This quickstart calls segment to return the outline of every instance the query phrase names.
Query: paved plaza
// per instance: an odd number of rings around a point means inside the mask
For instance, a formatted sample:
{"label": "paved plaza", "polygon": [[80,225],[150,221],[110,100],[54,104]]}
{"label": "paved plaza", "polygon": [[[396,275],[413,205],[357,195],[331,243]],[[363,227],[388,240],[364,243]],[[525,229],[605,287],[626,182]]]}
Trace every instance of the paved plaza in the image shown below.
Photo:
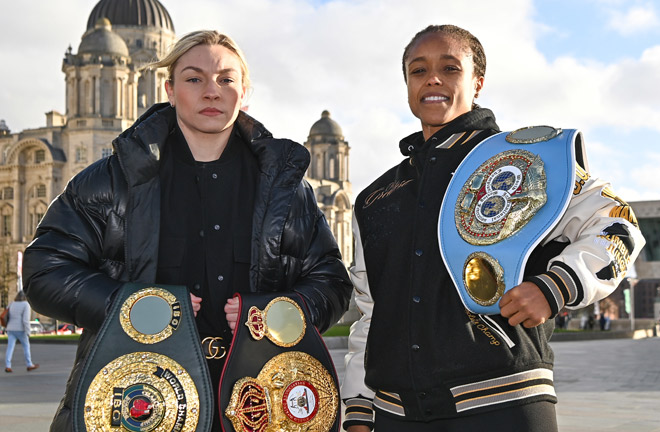
{"label": "paved plaza", "polygon": [[[660,432],[660,338],[596,340],[551,343],[556,355],[555,382],[559,403],[557,407],[559,430],[565,432]],[[17,346],[12,365],[14,372],[0,374],[0,432],[45,432],[58,405],[74,358],[76,345],[33,343],[32,348],[32,359],[41,365],[40,369],[27,373],[21,347]],[[345,352],[344,344],[339,340],[328,340],[341,380],[343,376],[343,356]],[[3,359],[7,344],[0,344],[0,355]]]}

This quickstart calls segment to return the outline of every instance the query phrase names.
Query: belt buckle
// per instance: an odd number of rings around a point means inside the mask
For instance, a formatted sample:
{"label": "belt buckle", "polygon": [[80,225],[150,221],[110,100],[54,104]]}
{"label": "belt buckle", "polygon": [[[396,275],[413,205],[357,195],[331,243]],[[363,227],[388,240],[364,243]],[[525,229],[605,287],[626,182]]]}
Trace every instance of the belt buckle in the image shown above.
{"label": "belt buckle", "polygon": [[218,336],[214,337],[209,336],[204,338],[201,342],[204,354],[207,361],[212,359],[217,360],[221,359],[225,357],[227,353],[227,349],[224,344],[224,339]]}

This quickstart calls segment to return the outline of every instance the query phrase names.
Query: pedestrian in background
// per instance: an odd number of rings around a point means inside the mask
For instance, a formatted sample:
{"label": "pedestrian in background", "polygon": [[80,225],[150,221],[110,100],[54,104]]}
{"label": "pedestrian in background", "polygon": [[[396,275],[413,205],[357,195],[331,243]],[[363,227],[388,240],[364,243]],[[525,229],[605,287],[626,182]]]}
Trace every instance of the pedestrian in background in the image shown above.
{"label": "pedestrian in background", "polygon": [[31,309],[27,301],[23,291],[19,291],[14,300],[9,306],[9,319],[6,327],[6,331],[8,335],[8,340],[5,358],[5,373],[12,373],[11,362],[17,339],[22,345],[28,372],[37,369],[40,365],[32,363],[29,340],[30,328],[29,320],[30,322]]}

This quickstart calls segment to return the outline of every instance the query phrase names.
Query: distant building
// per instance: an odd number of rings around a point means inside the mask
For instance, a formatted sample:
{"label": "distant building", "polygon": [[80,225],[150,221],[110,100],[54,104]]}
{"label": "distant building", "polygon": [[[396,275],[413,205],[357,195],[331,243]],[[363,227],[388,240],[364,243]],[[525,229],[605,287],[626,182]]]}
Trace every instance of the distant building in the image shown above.
{"label": "distant building", "polygon": [[[163,56],[176,39],[173,22],[168,12],[158,0],[100,0],[90,14],[85,32],[76,52],[70,47],[66,50],[62,65],[66,86],[66,113],[46,112],[46,126],[12,133],[4,121],[0,121],[0,306],[6,305],[15,295],[18,285],[17,271],[19,254],[32,239],[36,227],[50,203],[63,189],[69,179],[90,164],[112,153],[112,140],[130,125],[154,103],[168,101],[165,90],[166,70],[140,71],[142,66]],[[352,261],[351,204],[351,186],[348,176],[348,146],[338,125],[325,110],[322,118],[313,125],[305,145],[313,156],[307,179],[315,189],[318,201],[337,239],[347,265]]]}
{"label": "distant building", "polygon": [[637,217],[641,231],[645,238],[646,244],[635,264],[636,276],[633,280],[629,281],[634,284],[634,292],[635,316],[639,318],[660,318],[660,201],[641,201],[629,203],[633,209]]}

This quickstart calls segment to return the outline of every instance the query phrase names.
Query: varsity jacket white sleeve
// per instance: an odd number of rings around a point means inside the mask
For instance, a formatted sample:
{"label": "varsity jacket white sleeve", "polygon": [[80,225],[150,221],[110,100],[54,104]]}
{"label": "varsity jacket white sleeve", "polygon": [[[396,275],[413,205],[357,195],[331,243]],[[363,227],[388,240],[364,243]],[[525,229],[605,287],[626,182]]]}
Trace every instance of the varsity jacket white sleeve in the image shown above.
{"label": "varsity jacket white sleeve", "polygon": [[344,422],[344,427],[356,424],[366,424],[373,428],[373,419],[372,402],[374,395],[374,391],[368,388],[364,382],[365,378],[365,365],[364,360],[367,338],[369,331],[374,302],[370,292],[361,238],[357,221],[354,213],[352,223],[355,245],[355,265],[350,268],[350,274],[354,287],[356,305],[362,317],[351,325],[348,343],[348,352],[345,358],[345,374],[340,393],[346,406]]}
{"label": "varsity jacket white sleeve", "polygon": [[568,243],[564,250],[549,262],[547,272],[524,279],[533,282],[543,291],[551,307],[553,317],[564,307],[575,309],[583,308],[610,295],[621,282],[639,254],[645,243],[633,212],[629,205],[614,194],[609,184],[599,179],[591,177],[578,165],[573,196],[566,211],[557,225],[544,240],[542,244],[555,240]]}

